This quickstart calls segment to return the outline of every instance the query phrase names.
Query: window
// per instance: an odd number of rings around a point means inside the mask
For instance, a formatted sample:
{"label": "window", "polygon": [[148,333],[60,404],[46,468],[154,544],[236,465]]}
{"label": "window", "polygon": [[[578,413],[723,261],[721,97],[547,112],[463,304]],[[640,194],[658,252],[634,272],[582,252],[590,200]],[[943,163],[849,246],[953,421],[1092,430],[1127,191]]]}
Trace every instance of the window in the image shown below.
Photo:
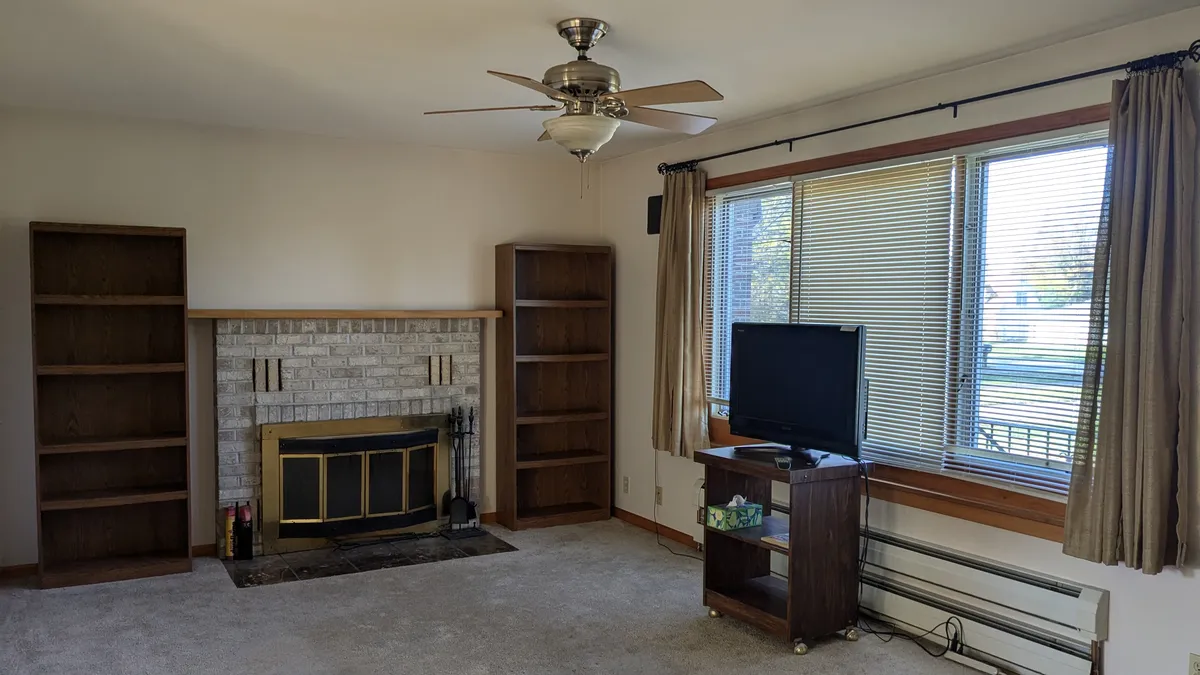
{"label": "window", "polygon": [[868,337],[865,369],[871,393],[864,456],[884,463],[929,471],[963,473],[1065,493],[1076,422],[1090,312],[1091,278],[1097,227],[1103,202],[1107,152],[1104,135],[1092,135],[812,178],[711,197],[706,319],[709,330],[707,357],[711,399],[720,407],[728,398],[729,327],[735,321],[785,321],[866,324]]}

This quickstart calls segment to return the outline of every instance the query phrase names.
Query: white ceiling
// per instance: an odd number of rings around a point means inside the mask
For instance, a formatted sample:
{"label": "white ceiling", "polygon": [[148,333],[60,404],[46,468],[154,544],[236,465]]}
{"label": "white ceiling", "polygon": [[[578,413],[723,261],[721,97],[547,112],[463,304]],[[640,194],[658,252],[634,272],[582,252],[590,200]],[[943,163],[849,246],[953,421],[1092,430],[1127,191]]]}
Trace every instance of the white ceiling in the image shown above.
{"label": "white ceiling", "polygon": [[[276,129],[454,147],[549,153],[556,149],[534,142],[548,113],[504,112],[422,117],[423,110],[546,103],[538,94],[484,74],[488,68],[540,78],[546,67],[572,59],[574,52],[553,30],[557,20],[580,15],[605,19],[613,27],[591,56],[621,71],[624,88],[703,78],[726,96],[725,102],[678,106],[674,109],[720,117],[718,128],[917,76],[941,72],[1199,4],[1196,0],[398,0],[0,0],[0,104],[78,110],[253,128]],[[626,123],[598,159],[671,142],[679,135]]]}

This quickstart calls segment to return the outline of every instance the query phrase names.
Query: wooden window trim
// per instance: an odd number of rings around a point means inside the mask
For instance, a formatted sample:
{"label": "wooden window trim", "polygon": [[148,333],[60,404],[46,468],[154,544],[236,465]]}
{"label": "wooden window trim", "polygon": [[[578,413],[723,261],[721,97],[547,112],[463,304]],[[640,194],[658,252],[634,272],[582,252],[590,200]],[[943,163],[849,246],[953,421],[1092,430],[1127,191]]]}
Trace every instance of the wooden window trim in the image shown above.
{"label": "wooden window trim", "polygon": [[785,164],[707,179],[706,190],[713,190],[813,173],[938,152],[943,152],[978,144],[1004,140],[1108,121],[1110,117],[1110,103],[1104,103],[1035,117],[959,131],[856,151]]}
{"label": "wooden window trim", "polygon": [[[884,465],[876,463],[869,481],[870,494],[872,498],[1061,543],[1066,505],[1062,502],[943,475]],[[729,420],[719,417],[710,417],[710,439],[716,447],[760,443],[764,441],[730,434]]]}

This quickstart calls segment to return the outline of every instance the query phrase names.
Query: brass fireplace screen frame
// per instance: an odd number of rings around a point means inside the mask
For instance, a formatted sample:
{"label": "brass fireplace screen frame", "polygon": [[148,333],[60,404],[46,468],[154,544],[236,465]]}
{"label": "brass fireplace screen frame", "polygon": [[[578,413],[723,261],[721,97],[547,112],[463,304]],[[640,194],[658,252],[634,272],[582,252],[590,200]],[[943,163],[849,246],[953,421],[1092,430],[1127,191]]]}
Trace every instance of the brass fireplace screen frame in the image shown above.
{"label": "brass fireplace screen frame", "polygon": [[[408,514],[433,508],[441,518],[440,496],[449,488],[448,420],[446,415],[435,414],[276,424],[260,425],[263,476],[262,481],[261,521],[264,552],[268,553],[310,549],[322,546],[328,541],[322,538],[279,538],[279,524],[333,522],[358,518]],[[409,511],[410,490],[404,489],[404,511],[369,514],[369,455],[405,452],[404,475],[406,481],[409,473],[409,452],[433,447],[434,504]],[[432,428],[438,429],[438,443],[403,448],[320,454],[312,453],[280,454],[280,441],[287,439],[401,433]],[[282,520],[282,469],[285,459],[320,459],[320,519]],[[329,457],[363,455],[360,468],[363,484],[359,514],[340,518],[325,518],[326,500],[326,467]]]}

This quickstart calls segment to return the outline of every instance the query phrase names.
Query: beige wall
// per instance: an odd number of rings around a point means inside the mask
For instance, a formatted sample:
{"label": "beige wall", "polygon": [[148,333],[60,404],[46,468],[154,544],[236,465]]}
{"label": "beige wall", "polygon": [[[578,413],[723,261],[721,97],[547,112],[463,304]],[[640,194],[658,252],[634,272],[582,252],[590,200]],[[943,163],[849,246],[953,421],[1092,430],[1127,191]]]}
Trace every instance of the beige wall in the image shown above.
{"label": "beige wall", "polygon": [[[474,308],[494,305],[493,245],[516,240],[571,242],[598,240],[590,217],[578,220],[561,215],[592,212],[580,201],[578,164],[566,154],[559,160],[216,129],[203,127],[18,111],[0,115],[0,380],[0,567],[36,561],[27,221],[31,219],[187,227],[190,305],[203,308]],[[211,321],[190,321],[193,444],[194,543],[212,543],[214,499]],[[483,511],[494,511],[494,423],[486,414]],[[490,363],[494,358],[493,325],[485,336],[485,406],[494,399]]]}
{"label": "beige wall", "polygon": [[[1186,48],[1200,33],[1200,9],[1194,9],[955,73],[919,81],[778,118],[736,128],[604,163],[599,199],[605,236],[615,243],[617,259],[616,485],[627,475],[631,491],[616,494],[616,506],[646,517],[654,516],[655,454],[650,448],[657,238],[645,235],[645,198],[662,191],[657,163],[678,161],[922,107],[927,105],[1122,62],[1160,52]],[[1200,583],[1193,572],[1170,571],[1153,579],[1125,569],[1110,569],[1065,557],[1056,544],[903,507],[879,503],[871,509],[872,525],[1112,590],[1112,638],[1107,650],[1108,673],[1186,673],[1189,652],[1200,652]],[[957,121],[947,111],[798,143],[789,155],[786,146],[707,163],[710,175],[722,175],[1105,102],[1109,99],[1110,78],[1100,78],[962,108]],[[657,517],[664,525],[699,536],[693,507],[694,482],[703,475],[698,464],[658,453],[657,470],[665,501]],[[1195,484],[1200,487],[1200,461],[1196,461]],[[1200,546],[1199,532],[1192,547]]]}

